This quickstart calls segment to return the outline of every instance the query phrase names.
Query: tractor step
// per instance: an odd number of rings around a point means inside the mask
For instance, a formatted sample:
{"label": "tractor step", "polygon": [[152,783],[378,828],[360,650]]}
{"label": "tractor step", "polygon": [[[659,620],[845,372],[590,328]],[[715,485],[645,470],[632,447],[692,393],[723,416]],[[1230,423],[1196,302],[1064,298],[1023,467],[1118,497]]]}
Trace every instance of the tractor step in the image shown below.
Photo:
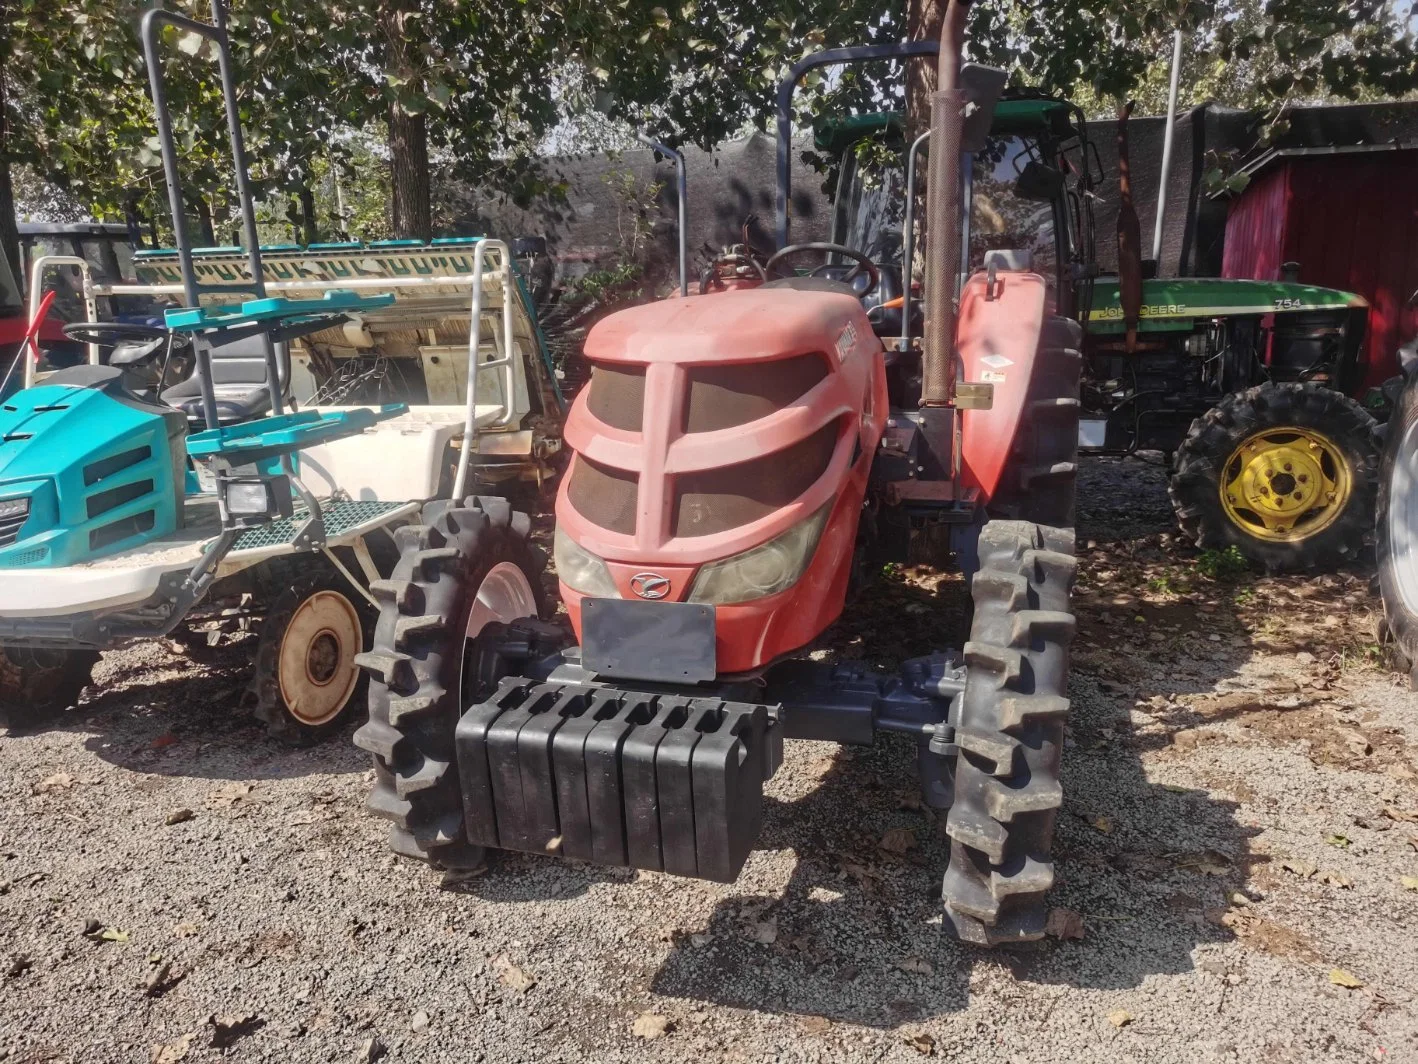
{"label": "tractor step", "polygon": [[762,823],[763,787],[783,760],[783,728],[768,706],[731,702],[717,698],[635,692],[606,687],[508,678],[488,701],[468,709],[457,726],[456,745],[468,840],[475,845],[579,859],[603,865],[626,866],[727,883],[735,880],[757,839]]}

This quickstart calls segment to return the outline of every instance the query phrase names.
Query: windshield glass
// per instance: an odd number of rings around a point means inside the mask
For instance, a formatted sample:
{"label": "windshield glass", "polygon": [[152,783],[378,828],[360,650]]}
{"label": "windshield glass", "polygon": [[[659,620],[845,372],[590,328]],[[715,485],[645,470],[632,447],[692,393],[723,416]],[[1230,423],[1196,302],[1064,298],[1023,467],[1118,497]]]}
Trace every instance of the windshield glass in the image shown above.
{"label": "windshield glass", "polygon": [[[1058,249],[1054,204],[1017,195],[1020,172],[1032,157],[1033,142],[1017,137],[996,137],[974,159],[969,258],[970,269],[982,269],[986,252],[993,250],[1018,250],[1032,254],[1034,270],[1055,285],[1058,274]],[[833,223],[833,241],[863,252],[880,265],[901,264],[905,200],[904,168],[900,165],[864,167],[851,149],[844,154]],[[917,184],[924,185],[927,153],[922,152],[917,165]]]}

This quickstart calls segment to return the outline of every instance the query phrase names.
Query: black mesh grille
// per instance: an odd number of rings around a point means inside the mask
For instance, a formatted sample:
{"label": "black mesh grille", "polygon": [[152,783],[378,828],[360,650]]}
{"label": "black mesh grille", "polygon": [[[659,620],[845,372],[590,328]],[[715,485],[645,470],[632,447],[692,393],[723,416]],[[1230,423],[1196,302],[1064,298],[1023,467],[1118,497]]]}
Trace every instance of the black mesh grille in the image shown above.
{"label": "black mesh grille", "polygon": [[151,530],[155,524],[155,515],[153,511],[146,511],[136,515],[124,518],[93,530],[90,534],[90,550],[98,550],[131,537]]}
{"label": "black mesh grille", "polygon": [[627,431],[642,431],[646,376],[644,366],[623,366],[595,365],[592,370],[587,402],[589,411],[599,420],[612,427]]}
{"label": "black mesh grille", "polygon": [[828,364],[822,355],[809,354],[765,363],[695,366],[688,369],[689,389],[685,412],[684,431],[692,433],[711,431],[744,425],[769,415],[799,400],[828,375]]}
{"label": "black mesh grille", "polygon": [[122,452],[86,465],[83,471],[85,485],[90,486],[113,474],[149,459],[153,453],[147,445]]}
{"label": "black mesh grille", "polygon": [[636,528],[636,516],[638,479],[635,474],[600,465],[579,454],[575,462],[568,485],[568,498],[572,506],[583,516],[599,527],[625,535],[634,535]]}
{"label": "black mesh grille", "polygon": [[751,523],[792,502],[810,488],[828,470],[841,428],[840,422],[832,422],[805,439],[784,450],[740,464],[679,477],[676,484],[674,524],[676,537],[692,537],[714,534]]}

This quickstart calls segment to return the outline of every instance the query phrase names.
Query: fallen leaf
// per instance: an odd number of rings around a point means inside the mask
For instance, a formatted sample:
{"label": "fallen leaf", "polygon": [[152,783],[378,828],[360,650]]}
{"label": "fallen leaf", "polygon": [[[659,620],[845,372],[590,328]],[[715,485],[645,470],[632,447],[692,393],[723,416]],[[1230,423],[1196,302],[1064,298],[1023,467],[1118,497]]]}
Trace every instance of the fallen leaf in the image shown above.
{"label": "fallen leaf", "polygon": [[209,794],[207,805],[212,806],[233,806],[249,797],[256,785],[249,783],[230,783]]}
{"label": "fallen leaf", "polygon": [[207,1024],[211,1029],[211,1046],[220,1050],[226,1048],[239,1039],[254,1033],[264,1026],[264,1021],[253,1014],[218,1015],[212,1014],[207,1017]]}
{"label": "fallen leaf", "polygon": [[164,823],[168,826],[173,826],[193,819],[195,815],[192,809],[183,808],[173,811],[166,818]]}
{"label": "fallen leaf", "polygon": [[57,790],[66,790],[71,789],[75,781],[71,775],[65,772],[60,772],[51,775],[35,784],[32,788],[33,794],[42,794]]}
{"label": "fallen leaf", "polygon": [[359,1064],[371,1064],[387,1055],[387,1049],[377,1036],[366,1039],[359,1050],[356,1060]]}
{"label": "fallen leaf", "polygon": [[493,967],[498,973],[500,982],[513,989],[524,993],[533,987],[536,982],[535,978],[511,961],[504,953],[498,956],[493,962]]}
{"label": "fallen leaf", "polygon": [[1418,813],[1408,811],[1400,809],[1394,806],[1384,806],[1382,811],[1384,816],[1397,822],[1418,823]]}
{"label": "fallen leaf", "polygon": [[1133,1015],[1125,1009],[1119,1009],[1113,1011],[1108,1014],[1108,1021],[1115,1027],[1120,1029],[1130,1024],[1134,1021]]}
{"label": "fallen leaf", "polygon": [[934,1056],[936,1041],[929,1033],[921,1032],[902,1036],[905,1044],[912,1048],[922,1055],[927,1056]]}
{"label": "fallen leaf", "polygon": [[1083,915],[1076,911],[1064,908],[1054,908],[1049,911],[1045,928],[1045,934],[1063,941],[1072,940],[1082,940],[1085,936]]}
{"label": "fallen leaf", "polygon": [[1184,794],[1189,792],[1191,788],[1184,786],[1172,784],[1163,784],[1162,787],[1166,792],[1177,794]]}
{"label": "fallen leaf", "polygon": [[1336,833],[1332,833],[1326,837],[1327,844],[1343,849],[1349,848],[1351,841],[1347,836]]}
{"label": "fallen leaf", "polygon": [[1285,870],[1304,878],[1310,878],[1317,874],[1318,866],[1310,862],[1297,859],[1287,859],[1280,862],[1280,867]]}
{"label": "fallen leaf", "polygon": [[923,958],[911,956],[899,961],[897,967],[906,972],[928,976],[933,974],[933,966]]}
{"label": "fallen leaf", "polygon": [[1319,880],[1324,883],[1343,889],[1347,889],[1352,888],[1353,883],[1352,879],[1339,873],[1328,871],[1324,871],[1319,874]]}
{"label": "fallen leaf", "polygon": [[923,808],[923,804],[919,792],[913,790],[900,792],[897,797],[898,808],[905,810],[918,811]]}
{"label": "fallen leaf", "polygon": [[84,935],[92,940],[123,943],[129,941],[129,932],[118,929],[103,926],[92,920],[87,922],[84,931]]}
{"label": "fallen leaf", "polygon": [[1111,834],[1114,829],[1114,824],[1111,818],[1104,816],[1098,816],[1090,821],[1092,826],[1098,831],[1105,834]]}
{"label": "fallen leaf", "polygon": [[817,1015],[807,1015],[802,1018],[801,1023],[802,1028],[809,1034],[820,1035],[828,1033],[832,1026],[830,1021],[824,1017]]}
{"label": "fallen leaf", "polygon": [[918,845],[915,833],[909,828],[899,827],[888,830],[878,844],[883,851],[897,855],[903,855]]}
{"label": "fallen leaf", "polygon": [[699,948],[709,944],[712,940],[712,934],[708,933],[691,933],[689,940],[692,947]]}
{"label": "fallen leaf", "polygon": [[176,925],[173,929],[173,934],[179,938],[188,938],[196,936],[200,930],[197,924],[190,922],[183,922]]}
{"label": "fallen leaf", "polygon": [[1345,969],[1335,968],[1329,972],[1329,981],[1336,986],[1351,989],[1363,988],[1363,982]]}
{"label": "fallen leaf", "polygon": [[151,1056],[151,1064],[173,1064],[186,1058],[190,1044],[194,1040],[195,1034],[186,1034],[174,1042],[163,1045],[156,1045],[152,1047]]}
{"label": "fallen leaf", "polygon": [[662,1015],[647,1011],[640,1014],[633,1023],[632,1034],[636,1037],[647,1041],[661,1038],[672,1029],[672,1020]]}
{"label": "fallen leaf", "polygon": [[1418,892],[1418,877],[1405,875],[1401,877],[1401,884],[1406,890]]}
{"label": "fallen leaf", "polygon": [[1231,870],[1230,859],[1225,855],[1213,850],[1208,850],[1198,854],[1189,854],[1179,859],[1176,863],[1179,868],[1195,871],[1205,875],[1216,876],[1224,876],[1229,874]]}

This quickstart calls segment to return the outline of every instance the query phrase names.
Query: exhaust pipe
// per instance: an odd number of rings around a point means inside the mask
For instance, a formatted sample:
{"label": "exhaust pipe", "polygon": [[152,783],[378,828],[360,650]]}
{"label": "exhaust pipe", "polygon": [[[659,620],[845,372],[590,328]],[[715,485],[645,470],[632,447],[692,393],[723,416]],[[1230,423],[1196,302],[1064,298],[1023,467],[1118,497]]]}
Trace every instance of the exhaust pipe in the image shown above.
{"label": "exhaust pipe", "polygon": [[967,95],[960,86],[966,24],[972,0],[951,0],[943,23],[938,62],[938,85],[932,97],[927,202],[927,221],[932,250],[927,258],[924,299],[926,329],[923,356],[922,407],[945,407],[951,402],[954,380],[953,350],[956,322],[955,292],[961,254],[961,185],[960,160]]}

